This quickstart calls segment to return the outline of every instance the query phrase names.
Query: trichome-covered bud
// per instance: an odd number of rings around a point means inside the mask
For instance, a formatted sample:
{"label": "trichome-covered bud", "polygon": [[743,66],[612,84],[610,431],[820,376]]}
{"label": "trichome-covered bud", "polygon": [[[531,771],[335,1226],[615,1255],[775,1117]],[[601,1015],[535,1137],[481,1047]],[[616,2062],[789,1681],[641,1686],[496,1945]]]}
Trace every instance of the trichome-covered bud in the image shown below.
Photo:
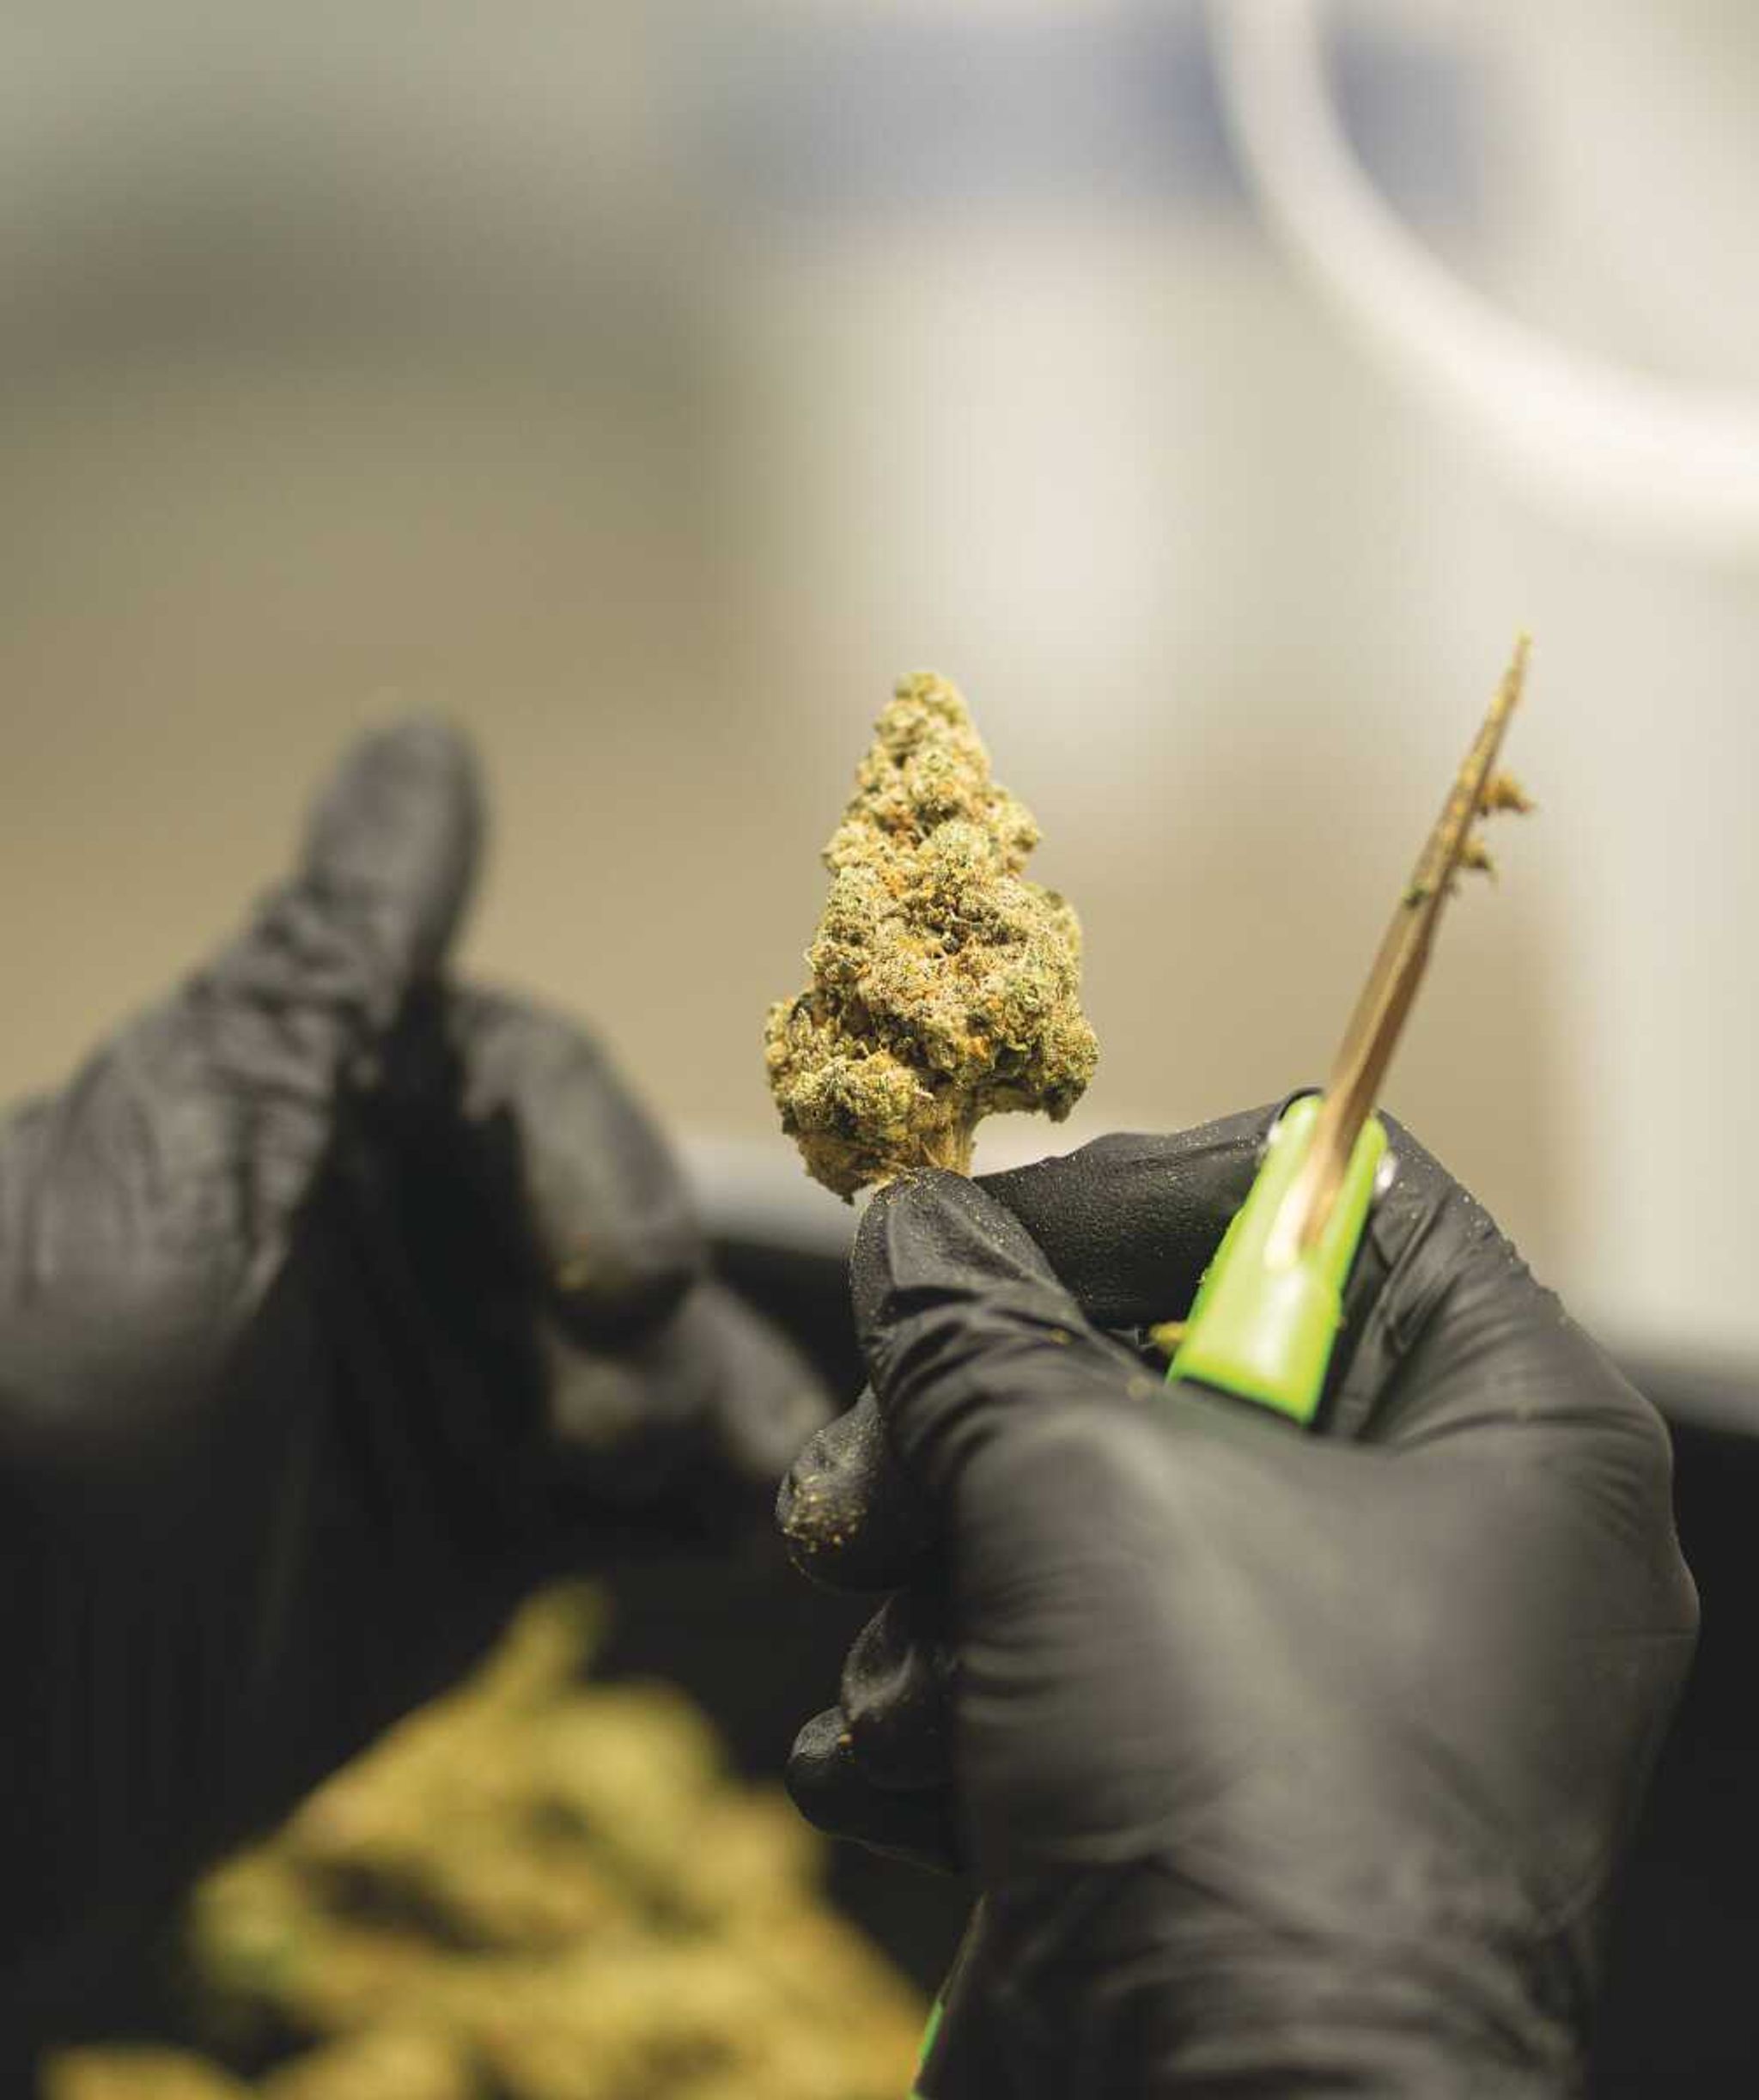
{"label": "trichome-covered bud", "polygon": [[1021,874],[1039,834],[1028,810],[991,778],[989,757],[954,687],[931,673],[900,681],[857,772],[855,792],[823,855],[833,885],[807,959],[813,978],[805,991],[770,1009],[765,1037],[767,1069],[786,1131],[796,1139],[812,1175],[843,1196],[914,1166],[969,1170],[974,1127],[986,1113],[1038,1108],[1061,1120],[1080,1095],[1097,1062],[1097,1042],[1079,1004],[1080,928],[1068,904]]}

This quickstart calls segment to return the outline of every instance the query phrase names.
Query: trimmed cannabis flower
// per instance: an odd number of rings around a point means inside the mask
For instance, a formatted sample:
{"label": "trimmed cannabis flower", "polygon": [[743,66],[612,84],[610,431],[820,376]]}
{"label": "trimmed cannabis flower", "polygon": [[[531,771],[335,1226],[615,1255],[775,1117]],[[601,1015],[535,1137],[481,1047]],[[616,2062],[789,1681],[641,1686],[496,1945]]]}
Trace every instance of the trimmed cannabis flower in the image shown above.
{"label": "trimmed cannabis flower", "polygon": [[954,687],[931,673],[903,679],[877,722],[875,741],[858,769],[855,792],[823,855],[834,882],[807,959],[813,980],[806,990],[770,1009],[765,1036],[767,1070],[783,1122],[814,1178],[843,1196],[916,1165],[969,1171],[974,1127],[986,1113],[1038,1108],[1061,1121],[1082,1093],[1097,1061],[1097,1040],[1079,1005],[1080,937],[1077,917],[1063,899],[1020,874],[1039,835],[1029,811],[991,778],[989,757]]}

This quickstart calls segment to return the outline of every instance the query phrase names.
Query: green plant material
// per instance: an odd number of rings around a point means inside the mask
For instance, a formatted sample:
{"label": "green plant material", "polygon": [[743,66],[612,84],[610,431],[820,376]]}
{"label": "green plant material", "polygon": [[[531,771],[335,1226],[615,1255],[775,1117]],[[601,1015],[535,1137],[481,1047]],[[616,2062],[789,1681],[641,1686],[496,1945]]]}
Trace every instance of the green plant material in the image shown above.
{"label": "green plant material", "polygon": [[227,1861],[198,1886],[191,1909],[188,1943],[214,2054],[251,2062],[265,2036],[309,2036],[313,2045],[251,2080],[187,2053],[116,2046],[60,2052],[45,2067],[48,2100],[893,2100],[908,2087],[923,2010],[917,1997],[819,1893],[825,1848],[775,1787],[750,1788],[727,1775],[713,1731],[682,1694],[666,1686],[581,1683],[601,1618],[595,1592],[568,1586],[529,1604],[484,1668],[459,1690],[411,1717],[315,1793],[272,1839]]}
{"label": "green plant material", "polygon": [[153,2046],[124,2045],[69,2049],[57,2053],[44,2065],[40,2082],[41,2100],[248,2100],[250,2087],[190,2052]]}
{"label": "green plant material", "polygon": [[1021,874],[1039,834],[1030,812],[991,777],[989,756],[955,688],[927,673],[903,679],[880,716],[843,819],[823,853],[833,885],[807,959],[812,981],[803,992],[771,1007],[765,1032],[766,1065],[786,1132],[795,1138],[812,1176],[847,1199],[863,1186],[924,1165],[968,1172],[976,1124],[990,1112],[1039,1109],[1060,1121],[1082,1093],[1097,1061],[1097,1041],[1080,1005],[1080,928],[1071,907]]}
{"label": "green plant material", "polygon": [[1479,814],[1487,816],[1506,812],[1519,814],[1530,813],[1536,806],[1514,775],[1504,771],[1492,773],[1487,781],[1479,801]]}

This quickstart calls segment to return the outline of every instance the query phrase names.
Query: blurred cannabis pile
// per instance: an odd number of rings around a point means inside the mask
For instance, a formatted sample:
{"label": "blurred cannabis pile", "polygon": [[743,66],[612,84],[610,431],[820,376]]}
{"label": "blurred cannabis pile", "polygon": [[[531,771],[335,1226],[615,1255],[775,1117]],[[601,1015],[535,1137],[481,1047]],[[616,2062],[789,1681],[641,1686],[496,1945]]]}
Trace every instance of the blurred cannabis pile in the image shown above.
{"label": "blurred cannabis pile", "polygon": [[[460,1691],[414,1716],[311,1798],[272,1840],[219,1867],[195,1892],[187,1933],[192,1993],[207,2052],[109,2046],[60,2052],[44,2065],[44,2100],[893,2100],[908,2088],[923,2009],[913,1993],[819,1897],[819,1845],[775,1790],[753,1790],[728,1777],[710,1727],[681,1695],[666,1687],[602,1687],[579,1682],[600,1619],[591,1591],[567,1587],[528,1605],[485,1666]],[[225,2067],[261,2060],[289,2040],[304,2044],[253,2079]]]}

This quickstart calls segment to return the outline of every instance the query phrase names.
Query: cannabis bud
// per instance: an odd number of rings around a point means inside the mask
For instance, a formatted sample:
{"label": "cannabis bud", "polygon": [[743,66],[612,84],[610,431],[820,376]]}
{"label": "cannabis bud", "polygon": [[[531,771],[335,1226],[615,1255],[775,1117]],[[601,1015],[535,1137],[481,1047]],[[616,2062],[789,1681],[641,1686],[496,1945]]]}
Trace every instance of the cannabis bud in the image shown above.
{"label": "cannabis bud", "polygon": [[858,768],[856,790],[823,855],[833,884],[807,959],[813,980],[805,991],[771,1007],[765,1032],[766,1064],[785,1131],[796,1139],[812,1176],[843,1196],[913,1166],[969,1170],[975,1125],[989,1112],[1040,1109],[1060,1121],[1080,1096],[1097,1062],[1097,1041],[1079,1003],[1080,928],[1069,905],[1020,873],[1039,836],[1029,811],[991,778],[989,758],[957,691],[942,678],[922,673],[902,681],[877,722],[875,741]]}

